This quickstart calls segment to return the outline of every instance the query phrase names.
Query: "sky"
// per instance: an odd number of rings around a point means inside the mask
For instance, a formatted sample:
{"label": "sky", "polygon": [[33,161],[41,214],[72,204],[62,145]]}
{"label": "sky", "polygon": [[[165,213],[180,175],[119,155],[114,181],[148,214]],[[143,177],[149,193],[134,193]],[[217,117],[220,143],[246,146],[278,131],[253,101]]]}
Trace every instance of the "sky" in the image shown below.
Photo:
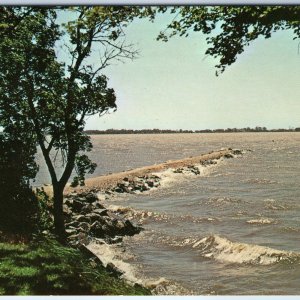
{"label": "sky", "polygon": [[[264,126],[269,129],[280,128],[300,127],[300,55],[298,51],[299,41],[292,39],[292,33],[288,31],[282,31],[275,34],[269,39],[260,39],[252,43],[238,58],[236,62],[217,77],[215,75],[217,60],[204,54],[207,47],[204,34],[198,33],[191,33],[189,37],[174,37],[167,42],[155,41],[159,31],[164,30],[168,22],[174,17],[166,14],[158,17],[153,24],[147,20],[136,20],[126,29],[126,38],[128,42],[134,43],[140,54],[138,59],[121,63],[115,63],[107,68],[102,72],[109,77],[109,84],[116,92],[118,108],[116,112],[101,117],[95,116],[91,117],[87,120],[86,129],[149,129],[153,128],[166,129],[191,129],[191,130]],[[92,61],[97,64],[97,56],[93,55]]]}

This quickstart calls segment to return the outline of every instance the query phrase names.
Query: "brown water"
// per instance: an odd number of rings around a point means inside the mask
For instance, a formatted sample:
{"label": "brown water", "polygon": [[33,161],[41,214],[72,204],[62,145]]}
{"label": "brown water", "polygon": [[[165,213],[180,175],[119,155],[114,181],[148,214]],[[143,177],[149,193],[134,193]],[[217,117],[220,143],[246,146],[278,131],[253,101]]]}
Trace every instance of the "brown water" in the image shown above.
{"label": "brown water", "polygon": [[[94,149],[90,157],[99,164],[94,176],[162,162],[171,159],[185,158],[225,147],[254,150],[239,157],[223,161],[215,167],[198,176],[165,173],[162,187],[147,194],[128,195],[110,200],[108,204],[131,208],[131,215],[136,222],[141,222],[145,230],[139,235],[126,239],[124,246],[131,255],[126,259],[133,267],[132,271],[137,278],[167,279],[155,289],[160,293],[209,294],[300,294],[300,223],[299,219],[300,211],[300,172],[299,133],[230,133],[222,134],[129,135],[92,136]],[[38,183],[47,182],[46,178],[41,171]],[[167,288],[172,285],[179,288]]]}

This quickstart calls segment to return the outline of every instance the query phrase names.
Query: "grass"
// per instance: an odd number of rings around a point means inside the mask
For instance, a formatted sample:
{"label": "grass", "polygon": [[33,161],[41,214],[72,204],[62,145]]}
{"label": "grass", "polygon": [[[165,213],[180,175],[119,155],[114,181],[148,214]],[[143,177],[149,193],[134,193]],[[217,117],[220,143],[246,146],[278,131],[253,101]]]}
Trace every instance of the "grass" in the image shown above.
{"label": "grass", "polygon": [[68,247],[62,246],[53,240],[46,239],[28,244],[18,243],[0,243],[0,295],[149,295],[150,291],[140,286],[131,286],[121,280],[111,276],[107,272],[104,267],[91,263],[88,257],[83,254],[79,250]]}

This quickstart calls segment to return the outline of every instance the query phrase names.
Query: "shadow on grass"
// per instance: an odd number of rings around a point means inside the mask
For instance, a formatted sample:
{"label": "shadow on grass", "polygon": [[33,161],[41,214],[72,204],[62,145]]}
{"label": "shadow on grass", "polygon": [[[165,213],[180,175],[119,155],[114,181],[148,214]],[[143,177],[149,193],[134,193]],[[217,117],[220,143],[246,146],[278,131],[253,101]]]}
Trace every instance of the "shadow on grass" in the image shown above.
{"label": "shadow on grass", "polygon": [[110,276],[106,271],[102,265],[92,266],[88,258],[83,255],[79,250],[62,246],[53,240],[45,240],[26,245],[20,244],[0,243],[0,295],[145,295],[150,294],[148,290],[138,286],[134,287],[128,285],[123,281]]}

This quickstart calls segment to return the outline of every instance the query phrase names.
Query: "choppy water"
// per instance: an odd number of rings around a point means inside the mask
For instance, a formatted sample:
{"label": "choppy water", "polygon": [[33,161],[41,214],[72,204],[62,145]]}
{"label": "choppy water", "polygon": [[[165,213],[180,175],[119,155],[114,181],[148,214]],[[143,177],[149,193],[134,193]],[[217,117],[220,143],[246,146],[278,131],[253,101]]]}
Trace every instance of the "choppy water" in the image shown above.
{"label": "choppy water", "polygon": [[[126,259],[134,268],[135,278],[163,278],[183,288],[169,292],[165,286],[157,292],[166,293],[209,294],[300,294],[300,172],[299,133],[233,133],[231,134],[185,134],[163,135],[127,135],[93,136],[94,151],[91,156],[98,164],[96,175],[119,171],[169,160],[183,158],[227,147],[254,150],[240,157],[223,161],[201,176],[175,174],[160,188],[147,194],[131,195],[112,200],[108,204],[132,208],[132,217],[146,229],[140,234],[125,240],[126,251],[132,255]],[[45,182],[46,178],[41,171],[39,182]]]}

